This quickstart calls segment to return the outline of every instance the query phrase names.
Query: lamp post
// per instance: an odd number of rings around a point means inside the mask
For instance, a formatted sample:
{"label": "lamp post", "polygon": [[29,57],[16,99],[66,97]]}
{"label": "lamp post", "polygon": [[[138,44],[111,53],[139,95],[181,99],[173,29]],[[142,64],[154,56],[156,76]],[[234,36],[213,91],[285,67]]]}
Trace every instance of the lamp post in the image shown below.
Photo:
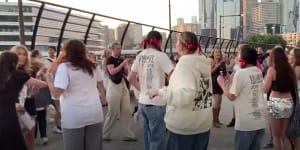
{"label": "lamp post", "polygon": [[225,17],[242,17],[243,15],[244,14],[240,14],[238,15],[220,15],[219,18],[219,38],[221,38],[222,22],[222,18]]}
{"label": "lamp post", "polygon": [[23,5],[22,0],[18,0],[18,10],[19,18],[18,16],[19,26],[19,32],[20,44],[24,45],[26,44],[25,41],[24,27],[24,23],[23,10]]}
{"label": "lamp post", "polygon": [[171,25],[171,2],[170,1],[172,0],[169,0],[169,25],[170,35],[171,33],[170,38],[170,52],[172,55],[172,38]]}
{"label": "lamp post", "polygon": [[274,26],[270,27],[272,28],[272,35],[276,34],[275,33],[275,27]]}

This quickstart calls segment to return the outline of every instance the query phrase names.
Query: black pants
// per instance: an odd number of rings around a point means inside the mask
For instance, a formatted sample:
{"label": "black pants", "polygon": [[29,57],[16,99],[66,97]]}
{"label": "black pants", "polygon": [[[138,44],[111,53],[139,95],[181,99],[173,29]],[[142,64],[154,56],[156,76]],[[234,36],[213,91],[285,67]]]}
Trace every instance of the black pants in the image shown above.
{"label": "black pants", "polygon": [[47,137],[46,129],[47,129],[46,113],[46,109],[44,110],[37,111],[36,123],[35,130],[35,137],[37,137],[37,132],[39,127],[39,130],[41,138],[46,137]]}

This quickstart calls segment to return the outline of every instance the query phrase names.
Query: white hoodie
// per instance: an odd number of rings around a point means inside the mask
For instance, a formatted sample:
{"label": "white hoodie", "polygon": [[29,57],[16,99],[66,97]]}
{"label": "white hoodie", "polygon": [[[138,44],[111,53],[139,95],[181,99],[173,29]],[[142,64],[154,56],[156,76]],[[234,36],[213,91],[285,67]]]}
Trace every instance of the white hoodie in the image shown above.
{"label": "white hoodie", "polygon": [[169,86],[159,90],[159,94],[167,101],[167,105],[165,119],[167,129],[177,134],[187,135],[196,134],[202,133],[210,130],[212,123],[212,86],[210,66],[210,61],[204,55],[195,54],[191,55],[185,55],[181,57],[171,77],[169,82]]}

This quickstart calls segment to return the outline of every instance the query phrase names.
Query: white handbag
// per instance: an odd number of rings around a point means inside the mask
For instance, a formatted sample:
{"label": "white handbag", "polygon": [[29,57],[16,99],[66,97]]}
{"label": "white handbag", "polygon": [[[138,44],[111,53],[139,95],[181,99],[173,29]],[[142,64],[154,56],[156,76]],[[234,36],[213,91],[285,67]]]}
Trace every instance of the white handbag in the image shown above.
{"label": "white handbag", "polygon": [[18,112],[18,116],[21,129],[23,133],[27,132],[33,129],[35,125],[35,122],[34,118],[30,116],[28,112],[24,111],[26,112]]}

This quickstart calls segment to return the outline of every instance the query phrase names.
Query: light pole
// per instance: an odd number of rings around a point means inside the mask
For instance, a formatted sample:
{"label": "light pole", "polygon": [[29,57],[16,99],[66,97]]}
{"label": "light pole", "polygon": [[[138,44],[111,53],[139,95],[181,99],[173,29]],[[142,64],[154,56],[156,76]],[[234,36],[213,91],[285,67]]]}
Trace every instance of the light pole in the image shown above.
{"label": "light pole", "polygon": [[276,34],[275,33],[274,30],[275,32],[275,27],[274,26],[270,27],[272,28],[272,35]]}
{"label": "light pole", "polygon": [[222,22],[222,18],[225,17],[242,17],[243,15],[244,14],[240,14],[238,15],[220,15],[219,18],[219,38],[221,38]]}
{"label": "light pole", "polygon": [[24,28],[24,24],[23,9],[23,5],[22,0],[18,0],[18,10],[19,18],[18,16],[19,26],[19,36],[20,44],[24,45],[26,44],[25,39]]}
{"label": "light pole", "polygon": [[171,2],[170,1],[172,0],[169,0],[169,23],[170,37],[170,52],[172,55],[172,38],[171,25]]}

